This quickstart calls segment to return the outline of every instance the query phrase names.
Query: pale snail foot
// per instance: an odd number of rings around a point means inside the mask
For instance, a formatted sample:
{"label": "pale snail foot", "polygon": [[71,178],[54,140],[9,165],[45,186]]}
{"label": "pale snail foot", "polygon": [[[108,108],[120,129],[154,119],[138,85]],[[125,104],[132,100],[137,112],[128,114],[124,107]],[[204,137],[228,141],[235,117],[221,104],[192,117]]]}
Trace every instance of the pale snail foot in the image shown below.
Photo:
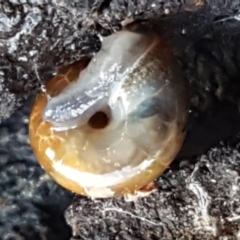
{"label": "pale snail foot", "polygon": [[127,194],[123,194],[125,195],[123,196],[125,201],[128,202],[135,202],[140,198],[148,197],[149,196],[153,193],[157,191],[157,186],[154,181],[152,182],[151,182],[147,185],[144,187],[140,189],[135,191],[134,193],[130,194],[131,193]]}

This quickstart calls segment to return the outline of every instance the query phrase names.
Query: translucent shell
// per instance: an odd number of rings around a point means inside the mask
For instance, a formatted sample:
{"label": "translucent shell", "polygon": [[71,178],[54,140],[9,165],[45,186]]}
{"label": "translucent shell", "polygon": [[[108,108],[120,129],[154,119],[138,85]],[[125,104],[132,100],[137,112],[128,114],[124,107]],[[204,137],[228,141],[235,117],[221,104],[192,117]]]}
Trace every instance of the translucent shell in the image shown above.
{"label": "translucent shell", "polygon": [[[170,84],[165,84],[158,92],[157,102],[151,102],[146,105],[142,104],[139,111],[136,105],[136,110],[128,116],[123,115],[126,119],[120,127],[111,123],[108,128],[109,115],[100,111],[95,113],[84,126],[57,132],[51,123],[42,120],[42,112],[48,101],[46,94],[40,92],[36,98],[30,115],[29,132],[30,143],[38,161],[45,171],[60,185],[76,193],[95,198],[113,197],[117,195],[132,194],[148,185],[166,169],[180,150],[185,136],[185,126],[188,116],[188,100],[186,83],[176,60],[161,42],[158,47],[164,49],[162,56],[154,53],[153,57],[164,58],[160,61],[159,70],[159,75],[164,76],[160,79]],[[88,60],[82,60],[62,70],[46,84],[47,93],[52,97],[57,96],[70,83],[77,80],[79,74],[88,64]],[[157,86],[155,82],[148,90]],[[136,99],[136,91],[134,91],[134,98],[128,100]],[[127,94],[132,92],[127,90]],[[119,118],[123,117],[120,113]]]}

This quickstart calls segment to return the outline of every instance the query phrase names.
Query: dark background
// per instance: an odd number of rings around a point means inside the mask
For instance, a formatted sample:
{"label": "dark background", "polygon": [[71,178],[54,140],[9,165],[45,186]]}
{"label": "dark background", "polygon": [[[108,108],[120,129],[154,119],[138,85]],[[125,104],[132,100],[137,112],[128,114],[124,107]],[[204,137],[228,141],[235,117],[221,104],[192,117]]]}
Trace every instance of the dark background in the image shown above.
{"label": "dark background", "polygon": [[[239,224],[240,214],[240,199],[239,180],[240,172],[239,139],[238,134],[240,127],[238,108],[240,59],[239,41],[240,33],[239,22],[233,17],[237,15],[240,6],[238,1],[136,1],[70,1],[65,0],[35,1],[0,1],[0,177],[0,239],[86,239],[221,239],[238,239],[240,234]],[[121,198],[101,200],[92,200],[79,196],[75,196],[54,183],[39,166],[31,150],[28,140],[28,118],[33,98],[40,85],[35,73],[36,68],[43,82],[55,71],[57,66],[74,62],[84,55],[90,56],[101,47],[98,35],[107,35],[121,27],[121,22],[144,19],[168,43],[186,73],[189,84],[192,112],[188,128],[189,132],[181,153],[166,172],[157,180],[158,190],[149,197],[141,199],[134,203],[127,203]]]}

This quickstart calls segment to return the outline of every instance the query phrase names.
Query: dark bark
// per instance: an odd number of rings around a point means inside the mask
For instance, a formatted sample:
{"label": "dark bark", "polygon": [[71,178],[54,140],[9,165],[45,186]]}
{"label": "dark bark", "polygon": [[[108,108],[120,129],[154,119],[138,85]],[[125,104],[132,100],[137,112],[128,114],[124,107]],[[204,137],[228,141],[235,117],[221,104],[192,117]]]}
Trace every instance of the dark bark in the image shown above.
{"label": "dark bark", "polygon": [[29,93],[38,88],[39,82],[36,77],[35,68],[37,69],[43,83],[53,73],[58,65],[71,63],[78,59],[83,55],[90,55],[94,52],[99,49],[100,43],[97,36],[99,33],[104,34],[108,34],[114,30],[119,29],[121,22],[125,22],[130,20],[155,18],[178,14],[195,12],[204,9],[203,17],[198,19],[198,25],[202,25],[213,20],[217,16],[223,15],[228,16],[235,14],[239,7],[239,2],[230,0],[224,1],[207,1],[193,0],[183,1],[179,0],[165,1],[97,1],[63,0],[57,1],[53,0],[31,1],[12,1],[0,0],[0,81],[1,85],[0,90],[0,121],[5,118],[9,117],[12,112],[29,96]]}
{"label": "dark bark", "polygon": [[[83,55],[90,55],[99,49],[98,33],[105,35],[120,28],[120,23],[129,20],[151,19],[151,23],[172,48],[175,55],[180,61],[188,79],[191,96],[192,117],[190,121],[188,136],[179,157],[157,181],[159,187],[156,193],[135,203],[125,203],[121,198],[95,201],[78,196],[66,212],[66,218],[73,231],[67,226],[62,214],[71,202],[73,195],[60,187],[47,177],[37,163],[27,140],[27,124],[31,103],[31,98],[12,117],[1,124],[0,131],[0,239],[68,239],[73,235],[72,239],[216,239],[220,236],[229,239],[237,239],[239,221],[240,193],[238,188],[240,171],[239,156],[239,138],[233,139],[206,152],[213,145],[236,134],[240,129],[240,124],[238,112],[240,49],[239,51],[240,24],[233,18],[239,9],[239,1],[207,1],[202,4],[198,1],[76,1],[70,0],[28,1],[24,4],[20,1],[0,0],[0,122],[11,115],[39,86],[34,69],[35,65],[43,83],[56,70],[56,66],[73,62]],[[207,153],[194,159],[190,156]]]}

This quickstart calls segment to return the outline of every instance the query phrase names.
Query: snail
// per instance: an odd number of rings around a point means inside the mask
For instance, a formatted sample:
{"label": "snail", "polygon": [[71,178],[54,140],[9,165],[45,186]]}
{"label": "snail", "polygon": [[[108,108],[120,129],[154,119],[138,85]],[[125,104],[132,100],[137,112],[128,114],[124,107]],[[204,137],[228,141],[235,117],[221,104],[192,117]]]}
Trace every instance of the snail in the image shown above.
{"label": "snail", "polygon": [[47,94],[42,92],[37,95],[31,111],[29,125],[29,137],[32,148],[37,159],[45,171],[60,185],[76,193],[94,198],[103,198],[136,193],[149,184],[165,170],[173,160],[179,151],[185,138],[185,129],[188,118],[189,107],[186,81],[180,65],[167,46],[153,30],[139,24],[132,27],[127,27],[103,39],[101,49],[89,62],[85,59],[61,70],[58,74],[46,83]]}

